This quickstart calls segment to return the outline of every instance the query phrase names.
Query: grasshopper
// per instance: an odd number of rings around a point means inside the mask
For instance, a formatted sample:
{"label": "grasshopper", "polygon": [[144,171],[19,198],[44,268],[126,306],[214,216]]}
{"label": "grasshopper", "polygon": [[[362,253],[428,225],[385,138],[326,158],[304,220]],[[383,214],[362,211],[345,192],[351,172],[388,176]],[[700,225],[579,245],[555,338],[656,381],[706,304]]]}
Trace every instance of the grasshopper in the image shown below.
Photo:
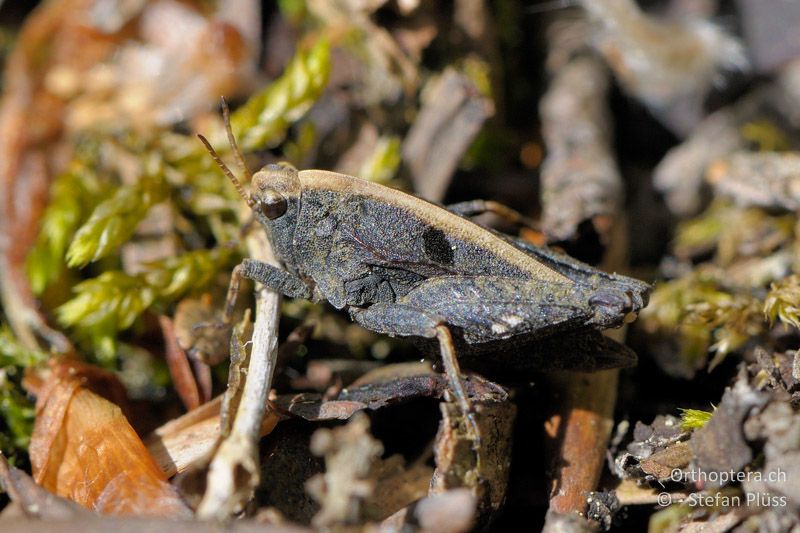
{"label": "grasshopper", "polygon": [[287,297],[329,301],[335,308],[346,310],[355,322],[377,333],[416,338],[438,347],[451,391],[473,429],[476,442],[478,433],[456,355],[489,358],[509,349],[519,353],[523,347],[552,346],[552,340],[570,332],[575,339],[566,351],[594,350],[613,355],[599,367],[626,366],[635,361],[635,355],[601,336],[597,331],[620,326],[646,305],[651,286],[632,278],[608,274],[553,251],[529,245],[475,223],[466,217],[493,205],[488,202],[466,202],[449,209],[397,190],[340,173],[318,170],[299,171],[287,164],[268,165],[253,175],[248,170],[231,131],[227,106],[222,106],[228,139],[240,168],[252,185],[250,195],[202,135],[198,136],[266,231],[286,270],[247,258],[233,270],[223,321],[230,323],[241,277],[251,279]]}

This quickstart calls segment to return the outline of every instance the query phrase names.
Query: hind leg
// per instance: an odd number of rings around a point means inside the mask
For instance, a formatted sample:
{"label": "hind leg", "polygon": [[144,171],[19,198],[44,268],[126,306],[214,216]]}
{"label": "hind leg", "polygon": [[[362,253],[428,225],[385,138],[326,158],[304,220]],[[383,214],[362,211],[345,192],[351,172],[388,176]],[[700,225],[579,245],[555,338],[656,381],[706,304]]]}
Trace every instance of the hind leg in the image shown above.
{"label": "hind leg", "polygon": [[478,199],[476,200],[466,201],[445,206],[448,210],[465,217],[471,217],[486,213],[492,213],[510,223],[527,227],[537,231],[540,229],[538,223],[529,217],[505,205],[495,201]]}
{"label": "hind leg", "polygon": [[391,335],[414,336],[429,338],[436,338],[439,343],[441,357],[450,389],[467,421],[472,440],[477,448],[480,444],[480,434],[472,405],[465,388],[451,333],[445,322],[442,318],[408,305],[379,303],[365,309],[351,308],[351,315],[355,321],[370,330]]}

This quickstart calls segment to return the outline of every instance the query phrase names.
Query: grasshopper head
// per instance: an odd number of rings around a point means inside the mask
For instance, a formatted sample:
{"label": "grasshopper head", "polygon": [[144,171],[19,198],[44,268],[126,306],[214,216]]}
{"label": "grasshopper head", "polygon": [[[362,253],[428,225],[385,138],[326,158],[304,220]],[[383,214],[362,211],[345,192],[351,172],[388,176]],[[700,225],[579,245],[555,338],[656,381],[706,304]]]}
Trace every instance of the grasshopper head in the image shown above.
{"label": "grasshopper head", "polygon": [[293,240],[300,207],[300,183],[297,170],[288,163],[267,165],[254,175],[251,184],[251,193],[248,199],[248,203],[252,209],[256,218],[271,236],[272,243],[276,251],[287,267],[291,269],[294,263],[294,249]]}
{"label": "grasshopper head", "polygon": [[248,202],[252,208],[259,221],[266,226],[272,226],[275,220],[285,217],[291,219],[295,218],[298,210],[300,193],[300,183],[296,169],[288,163],[268,165],[254,175],[252,181],[252,191]]}
{"label": "grasshopper head", "polygon": [[[208,140],[202,135],[198,134],[199,138],[223,172],[230,180],[240,196],[252,209],[256,218],[270,235],[276,251],[289,269],[293,269],[293,238],[300,202],[300,183],[297,170],[287,163],[268,165],[251,177],[252,192],[248,195],[240,181],[221,159]],[[246,164],[244,157],[237,144],[232,130],[229,109],[224,99],[222,100],[223,120],[230,147],[244,175],[249,178],[251,174]]]}
{"label": "grasshopper head", "polygon": [[252,208],[257,219],[267,229],[279,230],[289,227],[293,229],[299,207],[300,183],[297,170],[288,163],[283,163],[267,165],[253,176],[247,167],[244,156],[238,146],[232,129],[230,111],[223,97],[221,103],[225,129],[230,147],[244,175],[252,180],[252,193],[248,196],[241,182],[222,160],[210,143],[203,135],[197,134],[200,140],[226,176],[230,179],[240,196]]}

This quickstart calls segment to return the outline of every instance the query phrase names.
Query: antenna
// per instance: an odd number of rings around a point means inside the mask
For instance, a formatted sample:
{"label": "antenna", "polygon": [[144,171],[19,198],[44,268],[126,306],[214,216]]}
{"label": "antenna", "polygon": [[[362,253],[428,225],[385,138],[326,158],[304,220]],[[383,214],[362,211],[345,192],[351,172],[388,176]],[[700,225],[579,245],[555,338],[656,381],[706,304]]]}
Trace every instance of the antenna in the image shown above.
{"label": "antenna", "polygon": [[222,160],[206,138],[201,134],[197,134],[197,136],[204,145],[214,160],[233,184],[238,193],[252,209],[255,203],[249,195],[245,191],[241,183]]}
{"label": "antenna", "polygon": [[230,119],[230,110],[224,97],[221,97],[221,104],[223,115],[223,119],[229,143],[233,151],[241,171],[247,177],[248,181],[252,181],[252,174],[247,166],[242,153],[238,146],[234,135],[233,134]]}

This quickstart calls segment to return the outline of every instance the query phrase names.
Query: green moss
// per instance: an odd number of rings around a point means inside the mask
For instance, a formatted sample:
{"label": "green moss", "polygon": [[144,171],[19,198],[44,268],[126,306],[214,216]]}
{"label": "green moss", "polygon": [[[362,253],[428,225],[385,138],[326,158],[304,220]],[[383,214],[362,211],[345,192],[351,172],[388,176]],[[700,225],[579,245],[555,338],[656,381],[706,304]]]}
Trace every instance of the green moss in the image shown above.
{"label": "green moss", "polygon": [[17,455],[25,452],[28,446],[33,426],[35,410],[32,402],[24,392],[20,384],[25,369],[41,364],[49,358],[46,353],[27,349],[17,342],[10,329],[4,324],[0,324],[0,451],[12,458]]}
{"label": "green moss", "polygon": [[713,416],[713,412],[706,411],[695,409],[680,409],[681,413],[681,428],[685,431],[691,431],[702,428],[711,418]]}
{"label": "green moss", "polygon": [[330,47],[327,41],[319,40],[315,46],[306,52],[298,52],[281,76],[264,90],[250,98],[247,103],[233,113],[231,122],[234,133],[244,151],[252,151],[278,145],[284,138],[289,127],[306,113],[319,97],[327,84],[330,72]]}
{"label": "green moss", "polygon": [[95,207],[88,221],[80,227],[67,251],[67,264],[71,267],[79,267],[107,256],[133,235],[139,222],[143,219],[152,206],[166,199],[168,192],[165,182],[159,174],[145,175],[135,184],[121,187],[109,198]]}
{"label": "green moss", "polygon": [[771,284],[770,290],[764,302],[763,311],[768,321],[773,324],[778,320],[783,323],[794,327],[800,329],[800,276],[796,275],[791,275],[779,282]]}
{"label": "green moss", "polygon": [[88,216],[108,187],[95,172],[94,167],[97,163],[96,155],[92,154],[77,157],[70,166],[69,170],[57,177],[51,188],[51,199],[43,216],[37,240],[26,261],[26,271],[34,293],[41,294],[48,285],[58,279],[65,266],[64,258],[67,248],[75,233]]}
{"label": "green moss", "polygon": [[116,351],[116,337],[118,333],[131,327],[139,316],[155,304],[166,305],[194,290],[202,289],[211,283],[221,269],[229,265],[234,255],[227,247],[218,249],[191,251],[180,256],[148,264],[147,270],[141,274],[133,276],[120,271],[106,271],[98,277],[80,283],[74,288],[75,296],[57,309],[59,321],[65,326],[74,328],[79,336],[89,340],[93,344],[98,360],[109,362],[114,359]]}

